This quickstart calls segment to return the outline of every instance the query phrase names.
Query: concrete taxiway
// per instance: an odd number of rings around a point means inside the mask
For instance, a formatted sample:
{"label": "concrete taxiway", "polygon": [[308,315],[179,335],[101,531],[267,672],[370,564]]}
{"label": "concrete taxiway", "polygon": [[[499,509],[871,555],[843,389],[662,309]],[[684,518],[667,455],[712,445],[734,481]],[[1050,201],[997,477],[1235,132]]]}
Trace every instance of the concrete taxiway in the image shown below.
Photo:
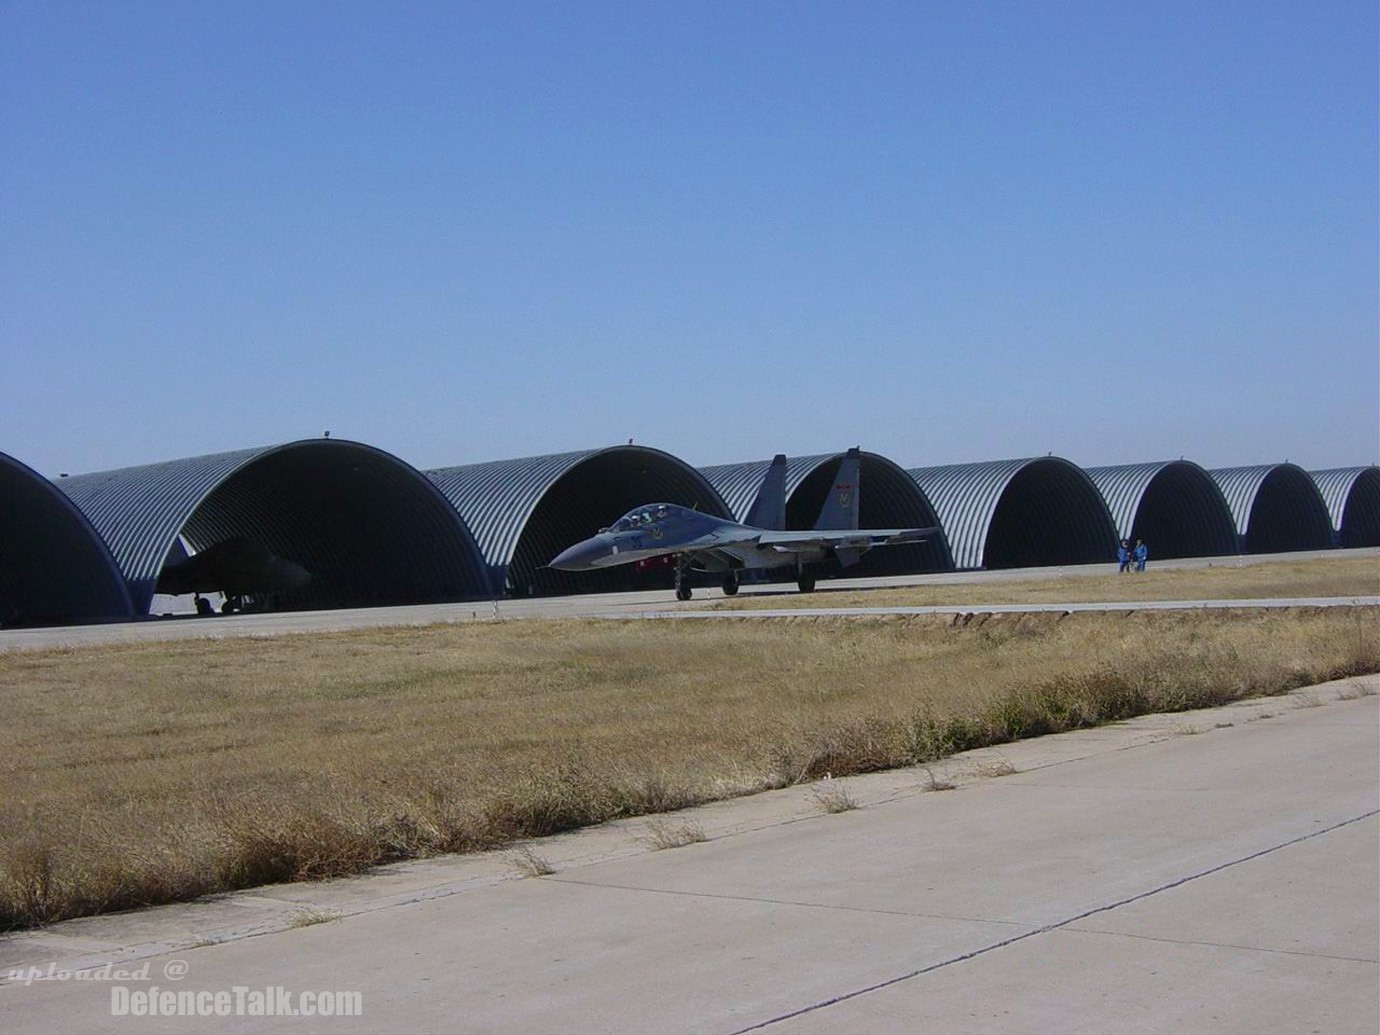
{"label": "concrete taxiway", "polygon": [[[1211,608],[1380,605],[1380,596],[1254,600],[1136,601],[1119,603],[999,604],[963,604],[906,608],[829,608],[829,598],[841,592],[914,586],[999,585],[1060,576],[1081,577],[1115,573],[1116,564],[1093,564],[1060,568],[1031,568],[827,580],[813,597],[820,606],[807,609],[705,610],[703,603],[724,599],[720,589],[696,590],[695,600],[677,604],[667,589],[643,591],[457,603],[201,617],[187,615],[130,622],[0,630],[0,650],[27,649],[176,640],[251,637],[520,618],[608,618],[681,617],[746,618],[832,616],[875,614],[949,614],[1089,610],[1118,611],[1163,608]],[[1339,557],[1337,550],[1308,553],[1180,559],[1155,563],[1156,570],[1188,570],[1214,567],[1244,567],[1268,562]],[[767,584],[745,586],[742,597],[797,597],[794,586]],[[1347,556],[1375,558],[1376,588],[1380,593],[1380,549],[1347,550]]]}
{"label": "concrete taxiway", "polygon": [[[648,847],[648,821],[622,821],[532,844],[553,874],[522,879],[511,851],[396,865],[359,879],[266,888],[177,907],[75,921],[0,939],[0,1014],[5,1032],[165,1031],[670,1032],[1376,1032],[1380,1013],[1380,677],[1370,676],[1215,709],[1161,716],[969,753],[932,766],[787,789],[664,817],[664,831],[702,833],[703,841],[657,852]],[[274,1005],[300,1005],[299,992],[359,992],[361,1017],[111,1017],[116,987],[215,995],[235,988],[286,990]],[[143,978],[79,982],[48,975],[108,963],[147,970]],[[823,800],[859,806],[828,814]]]}

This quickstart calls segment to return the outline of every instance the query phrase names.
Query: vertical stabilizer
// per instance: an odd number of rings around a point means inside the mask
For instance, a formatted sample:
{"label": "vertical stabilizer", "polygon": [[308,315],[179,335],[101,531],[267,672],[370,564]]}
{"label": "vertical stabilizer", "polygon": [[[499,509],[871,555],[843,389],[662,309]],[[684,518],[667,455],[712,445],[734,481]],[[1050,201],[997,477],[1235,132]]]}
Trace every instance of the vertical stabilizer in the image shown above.
{"label": "vertical stabilizer", "polygon": [[747,515],[745,523],[753,527],[770,530],[785,530],[785,490],[787,457],[783,454],[777,454],[768,469],[753,503]]}
{"label": "vertical stabilizer", "polygon": [[859,525],[860,448],[849,449],[841,464],[814,528],[820,530],[857,529]]}

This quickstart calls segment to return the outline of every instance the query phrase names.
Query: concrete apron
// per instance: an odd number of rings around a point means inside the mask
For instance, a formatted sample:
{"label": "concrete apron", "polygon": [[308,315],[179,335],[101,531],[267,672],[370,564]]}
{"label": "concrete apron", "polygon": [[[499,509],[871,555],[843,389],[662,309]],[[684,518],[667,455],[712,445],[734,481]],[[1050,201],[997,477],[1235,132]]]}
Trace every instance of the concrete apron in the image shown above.
{"label": "concrete apron", "polygon": [[[112,1016],[112,983],[60,977],[109,964],[135,972],[126,988],[217,992],[240,987],[359,991],[362,1017],[202,1017],[199,1030],[638,1032],[1035,1031],[1377,1031],[1380,992],[1380,677],[1368,676],[1219,708],[1165,715],[966,753],[933,765],[790,788],[647,820],[619,821],[530,844],[554,874],[525,880],[514,850],[386,866],[356,879],[261,888],[175,906],[77,920],[0,938],[0,1016],[5,1031],[187,1030],[185,1017]],[[668,851],[650,847],[651,822],[673,834],[690,824],[707,839]],[[860,807],[830,814],[820,800],[842,792]]]}

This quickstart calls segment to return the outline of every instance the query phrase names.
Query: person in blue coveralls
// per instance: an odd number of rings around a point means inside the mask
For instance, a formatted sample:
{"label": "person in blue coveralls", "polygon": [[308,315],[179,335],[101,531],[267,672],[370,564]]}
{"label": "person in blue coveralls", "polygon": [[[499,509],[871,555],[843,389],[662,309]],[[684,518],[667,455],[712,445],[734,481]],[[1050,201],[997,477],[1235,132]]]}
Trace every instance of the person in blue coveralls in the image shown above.
{"label": "person in blue coveralls", "polygon": [[1138,572],[1144,572],[1148,558],[1148,548],[1141,539],[1138,539],[1133,553],[1135,560],[1135,570]]}
{"label": "person in blue coveralls", "polygon": [[1128,540],[1124,539],[1119,542],[1117,549],[1117,559],[1119,564],[1118,573],[1124,573],[1128,571],[1131,557],[1130,549]]}

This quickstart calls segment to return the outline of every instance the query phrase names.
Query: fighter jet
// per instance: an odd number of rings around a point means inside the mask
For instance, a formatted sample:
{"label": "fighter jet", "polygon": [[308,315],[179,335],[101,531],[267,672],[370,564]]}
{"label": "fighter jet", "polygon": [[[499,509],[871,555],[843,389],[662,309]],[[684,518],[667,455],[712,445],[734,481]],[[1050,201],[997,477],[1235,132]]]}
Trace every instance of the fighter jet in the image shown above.
{"label": "fighter jet", "polygon": [[200,593],[221,592],[226,598],[222,610],[226,613],[243,609],[245,596],[263,597],[267,595],[300,588],[310,582],[312,575],[298,563],[275,555],[261,544],[242,538],[231,538],[212,545],[184,560],[166,565],[160,574],[156,586],[156,592],[173,595],[197,594],[199,612],[205,613],[201,603]]}
{"label": "fighter jet", "polygon": [[655,503],[634,508],[611,526],[563,551],[550,562],[550,567],[571,571],[591,570],[670,554],[676,557],[675,593],[678,601],[691,599],[690,570],[723,573],[722,590],[730,596],[738,591],[740,571],[795,566],[799,591],[812,592],[817,579],[813,566],[832,557],[845,567],[856,563],[872,547],[920,542],[938,528],[858,530],[860,452],[856,447],[847,453],[813,530],[783,530],[786,457],[778,454],[769,468],[745,523],[730,521],[672,503]]}

